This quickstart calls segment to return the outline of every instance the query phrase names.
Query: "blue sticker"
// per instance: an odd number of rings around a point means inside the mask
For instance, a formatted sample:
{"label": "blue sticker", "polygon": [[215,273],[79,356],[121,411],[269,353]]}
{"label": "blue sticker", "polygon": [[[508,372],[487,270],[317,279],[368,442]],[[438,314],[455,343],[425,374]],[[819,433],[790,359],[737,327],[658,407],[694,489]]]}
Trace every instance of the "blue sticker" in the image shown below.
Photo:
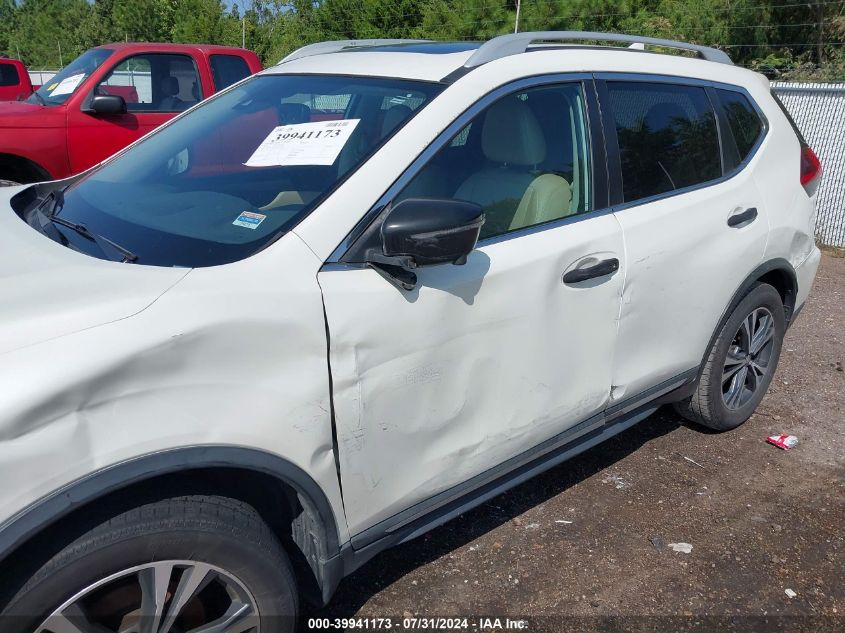
{"label": "blue sticker", "polygon": [[238,217],[232,224],[238,226],[255,230],[266,218],[266,215],[244,211]]}

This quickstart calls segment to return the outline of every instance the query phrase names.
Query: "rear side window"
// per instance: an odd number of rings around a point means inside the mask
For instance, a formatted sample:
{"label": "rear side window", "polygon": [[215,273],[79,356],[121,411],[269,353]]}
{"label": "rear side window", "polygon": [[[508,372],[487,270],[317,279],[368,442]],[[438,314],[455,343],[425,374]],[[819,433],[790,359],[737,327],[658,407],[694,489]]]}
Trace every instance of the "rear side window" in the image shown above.
{"label": "rear side window", "polygon": [[210,59],[212,73],[214,82],[217,90],[221,90],[245,78],[251,74],[249,67],[245,60],[241,57],[233,55],[212,55]]}
{"label": "rear side window", "polygon": [[719,178],[722,174],[721,156],[715,115],[705,90],[701,87],[645,82],[607,82],[612,118],[615,124],[619,147],[624,201],[629,202],[692,186]]}
{"label": "rear side window", "polygon": [[762,134],[764,127],[761,119],[747,98],[741,93],[729,90],[719,89],[717,93],[734,139],[740,163],[746,159]]}
{"label": "rear side window", "polygon": [[15,65],[12,64],[0,63],[0,87],[15,86],[20,83],[20,79],[18,71]]}

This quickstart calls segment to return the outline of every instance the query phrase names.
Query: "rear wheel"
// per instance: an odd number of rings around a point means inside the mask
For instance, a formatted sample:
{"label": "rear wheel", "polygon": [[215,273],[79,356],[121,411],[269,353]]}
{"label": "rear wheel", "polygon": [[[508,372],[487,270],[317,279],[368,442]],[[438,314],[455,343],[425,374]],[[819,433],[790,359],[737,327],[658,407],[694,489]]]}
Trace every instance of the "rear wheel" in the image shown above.
{"label": "rear wheel", "polygon": [[275,536],[254,509],[238,500],[212,496],[188,496],[160,500],[119,514],[83,534],[38,569],[12,599],[0,618],[0,625],[20,633],[277,633],[294,630],[298,606],[295,582],[291,565]]}
{"label": "rear wheel", "polygon": [[695,393],[688,399],[676,404],[677,411],[686,418],[714,430],[728,430],[739,426],[751,416],[763,398],[772,380],[780,355],[785,328],[784,307],[779,293],[769,284],[757,284],[742,300],[730,315],[713,344],[704,367]]}

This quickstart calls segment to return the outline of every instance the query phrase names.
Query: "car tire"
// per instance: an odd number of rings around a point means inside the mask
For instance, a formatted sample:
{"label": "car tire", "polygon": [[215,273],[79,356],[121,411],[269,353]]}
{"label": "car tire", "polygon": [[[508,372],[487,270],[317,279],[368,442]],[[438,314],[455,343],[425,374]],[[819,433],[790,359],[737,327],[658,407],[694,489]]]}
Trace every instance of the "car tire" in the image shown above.
{"label": "car tire", "polygon": [[732,311],[712,345],[692,396],[675,404],[676,411],[687,419],[713,430],[724,431],[738,427],[751,416],[765,395],[777,367],[785,331],[784,306],[779,293],[771,285],[760,283],[752,288]]}
{"label": "car tire", "polygon": [[[260,623],[260,633],[285,633],[295,629],[299,605],[292,565],[274,534],[252,506],[228,497],[194,495],[162,499],[134,507],[99,523],[70,542],[32,574],[0,614],[0,630],[21,633],[55,633],[76,628],[61,628],[65,620],[77,623],[79,631],[137,630],[140,617],[159,617],[159,626],[172,616],[177,618],[172,630],[189,631],[210,623],[221,624],[226,617],[240,623]],[[259,630],[245,625],[244,631]],[[77,616],[88,626],[81,626]]]}

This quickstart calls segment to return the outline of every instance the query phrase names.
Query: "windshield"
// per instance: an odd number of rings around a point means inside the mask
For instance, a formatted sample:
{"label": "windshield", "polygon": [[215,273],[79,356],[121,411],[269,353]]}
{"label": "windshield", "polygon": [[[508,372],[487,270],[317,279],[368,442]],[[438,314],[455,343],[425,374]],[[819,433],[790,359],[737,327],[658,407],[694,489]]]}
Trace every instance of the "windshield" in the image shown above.
{"label": "windshield", "polygon": [[30,103],[52,106],[63,104],[75,91],[106,59],[112,55],[113,51],[108,49],[96,48],[87,51],[63,69],[31,95],[26,101]]}
{"label": "windshield", "polygon": [[[92,232],[108,238],[137,255],[137,263],[164,266],[202,267],[237,261],[254,253],[295,225],[398,128],[445,86],[440,84],[364,77],[289,75],[260,75],[205,103],[69,188],[65,193],[60,217],[84,225]],[[90,241],[70,232],[66,237],[73,246],[96,256],[103,256]]]}

